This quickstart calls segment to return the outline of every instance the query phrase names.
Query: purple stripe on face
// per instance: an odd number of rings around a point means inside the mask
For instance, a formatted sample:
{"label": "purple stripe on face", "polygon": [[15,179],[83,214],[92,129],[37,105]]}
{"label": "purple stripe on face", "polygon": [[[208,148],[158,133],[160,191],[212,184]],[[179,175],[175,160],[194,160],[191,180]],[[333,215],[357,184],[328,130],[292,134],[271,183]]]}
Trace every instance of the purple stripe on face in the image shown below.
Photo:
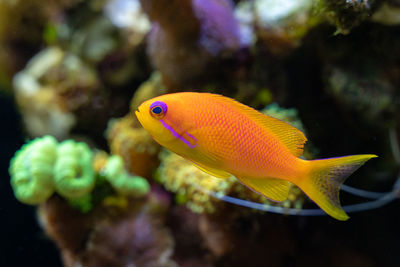
{"label": "purple stripe on face", "polygon": [[188,133],[186,133],[187,135],[195,141],[197,141],[197,139],[195,137]]}
{"label": "purple stripe on face", "polygon": [[[174,137],[179,139],[186,144],[189,148],[193,148],[196,147],[196,144],[193,145],[187,140],[182,136],[177,133],[174,129],[162,120],[160,120],[160,121],[165,128],[171,132]],[[191,135],[187,133],[186,134],[195,141],[197,141],[196,138]]]}

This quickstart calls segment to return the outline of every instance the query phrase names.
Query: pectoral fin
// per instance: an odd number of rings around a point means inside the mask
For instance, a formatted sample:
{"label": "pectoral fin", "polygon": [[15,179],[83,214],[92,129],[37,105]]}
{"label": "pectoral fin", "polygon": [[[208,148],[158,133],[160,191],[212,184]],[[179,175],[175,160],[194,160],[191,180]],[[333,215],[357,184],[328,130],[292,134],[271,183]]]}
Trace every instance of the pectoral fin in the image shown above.
{"label": "pectoral fin", "polygon": [[227,178],[231,176],[231,174],[222,170],[212,168],[208,166],[206,166],[202,164],[192,161],[190,161],[192,164],[201,170],[209,174],[218,178]]}
{"label": "pectoral fin", "polygon": [[240,177],[236,178],[248,187],[274,201],[283,201],[287,199],[289,192],[290,182],[283,180],[274,178],[258,179],[246,178]]}

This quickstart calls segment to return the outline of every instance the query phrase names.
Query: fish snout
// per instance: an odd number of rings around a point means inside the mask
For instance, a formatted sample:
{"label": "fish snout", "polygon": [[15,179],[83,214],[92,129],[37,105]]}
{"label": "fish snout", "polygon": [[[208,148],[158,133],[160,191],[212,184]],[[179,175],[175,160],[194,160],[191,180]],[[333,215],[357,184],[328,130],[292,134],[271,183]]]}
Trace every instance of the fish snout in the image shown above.
{"label": "fish snout", "polygon": [[138,120],[141,122],[141,118],[143,114],[144,113],[140,111],[140,108],[139,108],[133,112],[135,113],[135,114]]}

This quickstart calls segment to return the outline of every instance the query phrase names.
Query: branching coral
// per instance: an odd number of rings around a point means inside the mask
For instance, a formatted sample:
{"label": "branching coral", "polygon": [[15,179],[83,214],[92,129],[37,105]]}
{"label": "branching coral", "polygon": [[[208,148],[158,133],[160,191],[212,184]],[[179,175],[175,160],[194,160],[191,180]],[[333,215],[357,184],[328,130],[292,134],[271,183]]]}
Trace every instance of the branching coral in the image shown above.
{"label": "branching coral", "polygon": [[18,200],[26,204],[34,205],[42,202],[48,199],[54,192],[53,175],[53,170],[57,157],[57,142],[53,137],[47,136],[41,139],[36,139],[24,145],[15,155],[11,161],[9,170],[11,177],[11,184],[13,188],[15,196]]}
{"label": "branching coral", "polygon": [[143,178],[137,176],[133,177],[126,172],[121,158],[117,156],[108,157],[106,153],[96,153],[96,157],[93,157],[93,153],[88,146],[84,143],[67,140],[59,144],[52,136],[46,136],[45,137],[36,139],[24,145],[15,155],[11,161],[9,170],[11,178],[11,183],[16,198],[23,203],[35,205],[44,202],[55,192],[67,199],[71,205],[77,208],[83,212],[89,211],[92,207],[114,192],[106,181],[114,188],[116,193],[128,197],[141,197],[147,194],[150,188],[148,182]]}
{"label": "branching coral", "polygon": [[[183,0],[185,1],[177,0],[170,1],[164,0],[142,0],[141,2],[143,9],[149,16],[153,23],[153,27],[148,40],[148,51],[153,63],[156,67],[162,73],[164,81],[170,89],[183,88],[191,88],[195,84],[204,83],[204,77],[208,77],[221,71],[221,68],[216,68],[223,57],[231,57],[241,46],[241,41],[238,24],[234,16],[233,7],[231,0]],[[213,71],[210,71],[210,67],[213,67]]]}

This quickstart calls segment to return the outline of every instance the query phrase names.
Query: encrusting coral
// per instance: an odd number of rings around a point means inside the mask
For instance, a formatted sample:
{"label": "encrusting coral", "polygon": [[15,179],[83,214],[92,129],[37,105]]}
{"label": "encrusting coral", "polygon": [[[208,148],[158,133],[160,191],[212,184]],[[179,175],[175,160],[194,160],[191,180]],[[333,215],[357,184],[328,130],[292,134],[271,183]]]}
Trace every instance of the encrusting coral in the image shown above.
{"label": "encrusting coral", "polygon": [[[46,136],[45,137],[36,139],[24,145],[15,155],[11,161],[9,170],[11,178],[11,184],[16,198],[23,203],[34,205],[45,202],[55,192],[67,199],[71,205],[84,212],[91,210],[95,204],[110,195],[116,194],[128,197],[142,197],[148,193],[150,189],[148,182],[143,178],[131,175],[125,170],[121,158],[115,155],[109,158],[105,153],[98,152],[93,157],[93,152],[85,143],[66,140],[59,144],[52,136]],[[97,190],[96,187],[100,188],[105,185],[103,181],[107,181],[115,191],[109,190]]]}

